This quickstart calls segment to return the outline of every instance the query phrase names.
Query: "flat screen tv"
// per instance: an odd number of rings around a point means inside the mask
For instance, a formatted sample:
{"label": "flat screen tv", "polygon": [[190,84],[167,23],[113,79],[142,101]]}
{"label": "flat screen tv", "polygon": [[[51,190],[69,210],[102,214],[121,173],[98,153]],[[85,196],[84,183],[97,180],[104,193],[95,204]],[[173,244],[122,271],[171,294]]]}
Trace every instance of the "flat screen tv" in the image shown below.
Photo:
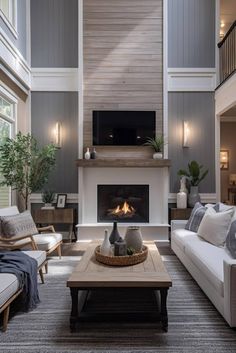
{"label": "flat screen tv", "polygon": [[105,145],[124,146],[128,146],[143,145],[146,141],[148,137],[155,137],[156,124],[155,123],[155,111],[93,111],[93,145]]}

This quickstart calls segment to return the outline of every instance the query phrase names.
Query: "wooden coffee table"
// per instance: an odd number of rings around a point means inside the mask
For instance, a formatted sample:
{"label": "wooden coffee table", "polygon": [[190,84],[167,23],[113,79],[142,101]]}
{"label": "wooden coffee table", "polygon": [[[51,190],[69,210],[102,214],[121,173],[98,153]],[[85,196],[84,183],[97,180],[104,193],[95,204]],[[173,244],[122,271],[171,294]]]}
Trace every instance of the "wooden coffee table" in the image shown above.
{"label": "wooden coffee table", "polygon": [[97,289],[110,289],[114,288],[127,289],[133,288],[138,289],[149,288],[154,291],[159,291],[161,300],[160,320],[164,331],[168,331],[167,295],[168,294],[168,290],[172,285],[171,279],[164,265],[156,245],[152,242],[145,242],[149,249],[147,260],[142,263],[133,266],[119,267],[112,267],[104,265],[96,261],[94,253],[95,248],[100,243],[96,242],[92,242],[87,249],[81,260],[75,268],[67,282],[67,287],[69,287],[71,292],[72,306],[70,318],[70,327],[72,331],[76,328],[76,324],[79,319],[79,302],[78,298],[79,292]]}

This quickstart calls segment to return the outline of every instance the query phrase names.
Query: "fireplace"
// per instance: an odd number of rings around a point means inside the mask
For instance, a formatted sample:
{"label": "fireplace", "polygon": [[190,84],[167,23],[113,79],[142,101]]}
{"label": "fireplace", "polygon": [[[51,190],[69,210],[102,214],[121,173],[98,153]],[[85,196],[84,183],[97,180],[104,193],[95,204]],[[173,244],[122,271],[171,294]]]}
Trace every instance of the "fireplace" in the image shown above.
{"label": "fireplace", "polygon": [[97,185],[97,218],[98,222],[108,222],[115,221],[129,223],[141,222],[142,223],[149,223],[149,185]]}

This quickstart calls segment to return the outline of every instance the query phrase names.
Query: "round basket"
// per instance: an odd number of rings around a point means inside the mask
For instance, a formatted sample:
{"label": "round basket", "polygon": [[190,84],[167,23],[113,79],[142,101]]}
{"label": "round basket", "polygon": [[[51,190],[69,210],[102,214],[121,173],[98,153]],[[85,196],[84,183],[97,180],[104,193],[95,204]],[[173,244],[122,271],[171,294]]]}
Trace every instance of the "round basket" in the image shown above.
{"label": "round basket", "polygon": [[100,251],[100,246],[95,247],[95,254],[96,260],[104,264],[111,266],[129,266],[137,264],[142,262],[146,260],[148,253],[148,247],[143,245],[142,251],[138,253],[132,254],[134,255],[118,256],[106,256],[101,254]]}

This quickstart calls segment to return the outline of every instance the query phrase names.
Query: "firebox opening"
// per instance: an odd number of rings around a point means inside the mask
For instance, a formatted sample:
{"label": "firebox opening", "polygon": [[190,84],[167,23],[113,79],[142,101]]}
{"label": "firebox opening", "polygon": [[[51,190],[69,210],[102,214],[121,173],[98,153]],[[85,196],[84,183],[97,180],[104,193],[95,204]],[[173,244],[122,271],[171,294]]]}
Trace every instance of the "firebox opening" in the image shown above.
{"label": "firebox opening", "polygon": [[98,185],[97,188],[97,214],[98,222],[108,222],[112,221],[129,222],[138,222],[149,223],[149,185]]}

